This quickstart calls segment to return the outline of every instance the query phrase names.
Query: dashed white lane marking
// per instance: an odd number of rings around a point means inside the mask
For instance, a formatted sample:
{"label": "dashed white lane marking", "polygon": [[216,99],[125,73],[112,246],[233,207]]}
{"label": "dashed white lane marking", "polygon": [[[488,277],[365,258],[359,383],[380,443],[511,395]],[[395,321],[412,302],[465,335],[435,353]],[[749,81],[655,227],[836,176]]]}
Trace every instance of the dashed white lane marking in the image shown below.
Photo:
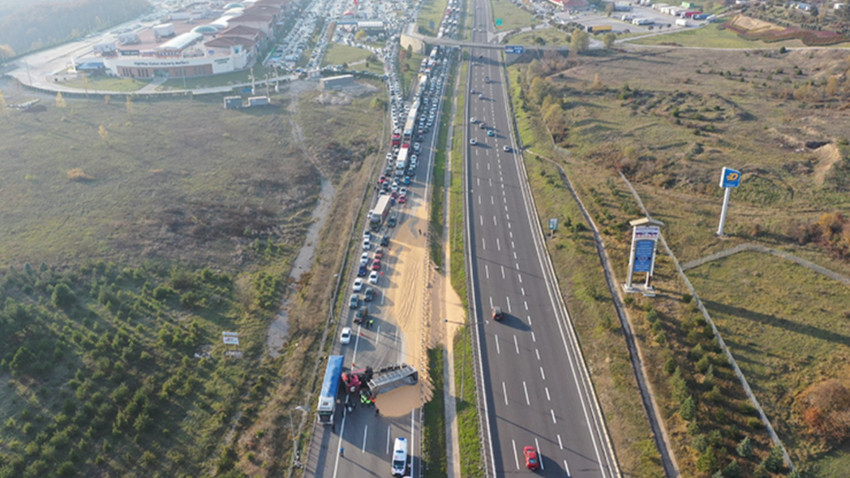
{"label": "dashed white lane marking", "polygon": [[512,438],[512,448],[514,455],[515,460],[516,468],[519,469],[519,464],[517,452],[516,444],[514,440]]}
{"label": "dashed white lane marking", "polygon": [[501,251],[500,242],[499,238],[496,238],[496,244],[497,250]]}
{"label": "dashed white lane marking", "polygon": [[509,297],[506,297],[507,307],[509,313],[513,312],[512,311],[510,299]]}
{"label": "dashed white lane marking", "polygon": [[544,371],[542,366],[541,365],[540,370],[541,376],[544,381],[546,380]]}
{"label": "dashed white lane marking", "polygon": [[559,447],[562,451],[563,449],[563,445],[562,440],[560,434],[557,434],[558,444],[559,442]]}
{"label": "dashed white lane marking", "polygon": [[551,417],[553,421],[554,424],[557,424],[557,421],[555,416],[554,411],[553,409],[550,409]]}
{"label": "dashed white lane marking", "polygon": [[367,440],[368,425],[367,424],[364,428],[363,438],[363,442],[361,451],[364,453],[365,453],[365,448]]}
{"label": "dashed white lane marking", "polygon": [[517,275],[519,282],[520,283],[522,283],[522,275],[520,274]]}
{"label": "dashed white lane marking", "polygon": [[549,392],[548,387],[543,387],[545,388],[545,392],[547,397],[547,401],[551,401],[551,398]]}
{"label": "dashed white lane marking", "polygon": [[514,340],[516,353],[519,354],[520,352],[519,350],[518,343],[516,335],[513,336]]}
{"label": "dashed white lane marking", "polygon": [[497,354],[500,354],[499,337],[498,335],[494,335],[495,344],[496,348]]}
{"label": "dashed white lane marking", "polygon": [[502,383],[503,394],[504,396],[505,405],[508,406],[508,398],[506,392],[506,388],[504,380]]}
{"label": "dashed white lane marking", "polygon": [[494,214],[493,219],[494,226],[497,226],[498,225],[497,220],[497,218]]}
{"label": "dashed white lane marking", "polygon": [[535,444],[538,454],[538,459],[541,469],[541,470],[545,470],[545,468],[543,462],[543,457],[542,452],[539,445],[538,439],[535,436]]}
{"label": "dashed white lane marking", "polygon": [[523,385],[526,401],[528,406],[529,405],[530,407],[530,402],[528,393],[527,386],[525,381],[523,381]]}
{"label": "dashed white lane marking", "polygon": [[[531,332],[532,340],[532,341],[536,343],[536,337],[533,331]],[[538,361],[539,359],[539,353],[538,355]]]}
{"label": "dashed white lane marking", "polygon": [[485,264],[485,276],[489,281],[489,268],[487,264]]}
{"label": "dashed white lane marking", "polygon": [[485,238],[482,237],[482,250],[486,250],[486,243]]}
{"label": "dashed white lane marking", "polygon": [[504,266],[500,266],[502,276],[503,280],[507,277],[506,276]]}
{"label": "dashed white lane marking", "polygon": [[528,306],[527,301],[524,301],[524,306],[526,311],[528,310]]}
{"label": "dashed white lane marking", "polygon": [[525,296],[526,295],[524,289],[524,287],[521,287],[521,295]]}
{"label": "dashed white lane marking", "polygon": [[480,223],[480,227],[483,227],[483,216],[479,215]]}

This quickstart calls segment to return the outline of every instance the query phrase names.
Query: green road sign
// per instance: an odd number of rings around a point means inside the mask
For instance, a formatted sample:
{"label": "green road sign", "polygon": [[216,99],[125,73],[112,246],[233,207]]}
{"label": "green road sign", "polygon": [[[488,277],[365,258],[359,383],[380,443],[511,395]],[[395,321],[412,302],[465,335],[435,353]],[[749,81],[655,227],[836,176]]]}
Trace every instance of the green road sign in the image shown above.
{"label": "green road sign", "polygon": [[501,18],[497,18],[495,22],[495,25],[498,27],[502,26],[503,23]]}

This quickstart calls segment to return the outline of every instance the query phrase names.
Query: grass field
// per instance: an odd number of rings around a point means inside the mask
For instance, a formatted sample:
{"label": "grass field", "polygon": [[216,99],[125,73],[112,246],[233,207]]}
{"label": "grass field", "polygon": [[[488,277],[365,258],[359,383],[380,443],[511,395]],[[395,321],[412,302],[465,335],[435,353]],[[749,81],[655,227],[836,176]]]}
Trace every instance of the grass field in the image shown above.
{"label": "grass field", "polygon": [[434,478],[445,477],[447,473],[445,405],[444,394],[444,362],[443,347],[428,349],[428,365],[429,375],[433,388],[433,394],[431,400],[426,403],[423,408],[423,446],[425,457],[422,458],[427,462],[424,475],[427,478]]}
{"label": "grass field", "polygon": [[684,30],[673,33],[668,33],[651,36],[646,36],[629,40],[629,43],[648,45],[671,44],[687,47],[718,48],[737,48],[744,49],[767,48],[779,48],[783,46],[789,48],[804,47],[803,43],[799,40],[792,40],[770,43],[759,41],[752,41],[741,38],[735,32],[721,28],[723,24],[708,24],[703,27]]}
{"label": "grass field", "polygon": [[463,478],[478,478],[484,476],[482,464],[482,444],[479,437],[479,417],[474,376],[475,372],[472,346],[468,328],[465,326],[458,329],[454,337],[455,375],[455,388],[458,394],[457,401],[457,412],[461,474]]}
{"label": "grass field", "polygon": [[436,36],[441,21],[445,13],[448,2],[447,0],[427,0],[423,2],[417,18],[417,31],[428,36]]}
{"label": "grass field", "polygon": [[340,65],[344,63],[351,64],[366,59],[373,54],[370,51],[363,49],[337,43],[332,43],[328,48],[323,61],[322,66],[335,65]]}
{"label": "grass field", "polygon": [[[803,79],[822,86],[846,56],[839,50],[763,51],[704,51],[699,55],[673,48],[586,57],[577,62],[557,57],[517,68],[511,78],[547,78],[522,92],[523,99],[542,102],[545,121],[519,103],[516,108],[524,143],[532,151],[555,159],[564,167],[598,227],[621,282],[628,259],[629,220],[640,217],[640,210],[617,172],[622,171],[634,185],[652,216],[664,221],[663,234],[680,261],[685,262],[745,241],[760,243],[788,251],[843,274],[850,273],[848,261],[835,259],[826,242],[797,243],[798,227],[812,227],[825,215],[846,209],[850,202],[835,189],[833,165],[842,165],[847,115],[840,108],[843,95],[812,84],[801,90]],[[760,401],[770,404],[768,414],[794,456],[806,458],[797,462],[824,477],[847,461],[844,447],[825,453],[800,426],[800,411],[792,407],[795,394],[809,384],[800,378],[811,374],[848,383],[840,365],[824,345],[801,336],[798,343],[811,354],[804,359],[771,349],[795,338],[792,331],[842,343],[839,316],[847,295],[827,306],[842,289],[785,264],[776,269],[775,259],[745,259],[746,272],[732,280],[735,257],[698,269],[697,293],[717,296],[707,307],[718,312],[733,341],[745,342],[742,367],[754,371],[748,378]],[[746,436],[754,441],[756,454],[738,461],[744,471],[751,474],[768,455],[770,444],[729,367],[710,340],[711,336],[666,257],[660,255],[653,283],[660,293],[655,300],[627,297],[630,314],[683,475],[696,476],[725,467],[725,454]],[[587,269],[564,260],[561,250],[573,261],[593,252],[580,229],[564,236],[549,247],[563,283],[581,307],[601,301],[608,291],[568,272]],[[553,170],[530,155],[527,162],[541,217],[558,217],[575,225],[577,218]],[[728,217],[725,240],[714,236],[721,194],[716,182],[721,167],[735,164],[746,172],[742,187],[733,194],[734,214]],[[599,320],[596,329],[582,324],[582,313],[577,313],[582,342],[596,379],[603,367],[597,352],[613,350],[618,330]],[[598,386],[608,416],[607,393],[627,390],[623,361],[606,385]],[[652,457],[641,454],[642,445],[625,446],[634,455],[621,463],[652,463]],[[696,422],[680,408],[687,397],[697,400]],[[776,333],[765,330],[774,315],[780,325]],[[799,276],[811,286],[800,287],[791,277]],[[826,138],[826,143],[810,142],[813,137]],[[599,310],[591,317],[611,316]]]}
{"label": "grass field", "polygon": [[[755,252],[745,252],[709,263],[689,272],[689,278],[699,290],[703,301],[714,319],[769,416],[775,418],[780,436],[794,451],[794,461],[808,468],[807,463],[814,463],[814,468],[808,476],[824,477],[835,476],[829,470],[850,469],[850,455],[820,456],[824,449],[820,444],[794,439],[805,431],[805,426],[793,412],[798,399],[805,390],[829,378],[847,377],[850,372],[847,363],[850,358],[850,329],[844,318],[850,309],[850,296],[843,285],[794,263],[777,257]],[[786,299],[777,302],[778,296]]]}
{"label": "grass field", "polygon": [[508,44],[535,45],[540,44],[538,38],[543,41],[542,45],[558,45],[567,46],[569,43],[569,34],[560,30],[553,28],[521,33],[508,38]]}
{"label": "grass field", "polygon": [[491,5],[493,18],[492,19],[494,27],[498,18],[501,19],[503,24],[500,27],[496,26],[497,31],[504,31],[531,26],[538,24],[539,20],[532,18],[532,14],[516,6],[508,0],[492,0]]}
{"label": "grass field", "polygon": [[83,77],[59,83],[72,88],[78,88],[83,92],[87,90],[90,92],[105,91],[128,92],[136,91],[149,83],[145,81],[137,81],[132,79],[105,77],[98,77],[97,76],[87,78]]}

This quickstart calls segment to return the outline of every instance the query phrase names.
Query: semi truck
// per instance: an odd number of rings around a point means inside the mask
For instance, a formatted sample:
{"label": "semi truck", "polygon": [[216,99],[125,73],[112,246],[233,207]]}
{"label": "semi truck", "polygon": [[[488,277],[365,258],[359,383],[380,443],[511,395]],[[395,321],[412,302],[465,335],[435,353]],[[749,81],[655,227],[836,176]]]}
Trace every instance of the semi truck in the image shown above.
{"label": "semi truck", "polygon": [[389,213],[391,198],[389,195],[380,195],[376,205],[372,210],[370,214],[370,224],[373,229],[379,228]]}

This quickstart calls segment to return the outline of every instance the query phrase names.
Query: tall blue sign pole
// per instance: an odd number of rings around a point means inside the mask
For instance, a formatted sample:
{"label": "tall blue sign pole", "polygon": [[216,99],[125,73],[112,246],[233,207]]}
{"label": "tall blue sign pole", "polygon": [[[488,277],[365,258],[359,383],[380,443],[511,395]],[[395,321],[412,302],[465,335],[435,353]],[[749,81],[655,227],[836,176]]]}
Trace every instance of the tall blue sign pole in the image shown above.
{"label": "tall blue sign pole", "polygon": [[723,236],[725,223],[731,191],[732,188],[737,188],[739,185],[741,176],[741,172],[730,168],[724,167],[721,174],[720,187],[725,189],[719,225],[717,232],[717,236]]}

